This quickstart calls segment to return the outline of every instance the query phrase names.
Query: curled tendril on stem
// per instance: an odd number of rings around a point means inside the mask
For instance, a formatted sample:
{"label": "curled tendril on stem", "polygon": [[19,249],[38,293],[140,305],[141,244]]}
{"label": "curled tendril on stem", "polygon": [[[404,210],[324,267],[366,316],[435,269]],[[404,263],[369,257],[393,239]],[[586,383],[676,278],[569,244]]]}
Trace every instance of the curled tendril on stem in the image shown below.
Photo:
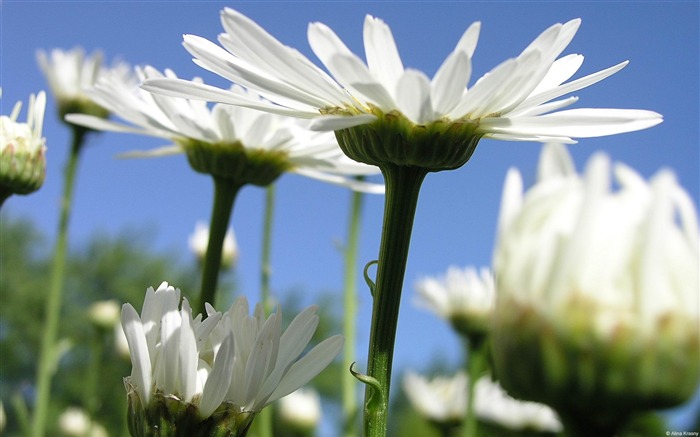
{"label": "curled tendril on stem", "polygon": [[384,408],[384,391],[379,381],[371,376],[354,371],[353,368],[356,362],[353,362],[350,367],[349,370],[354,377],[362,383],[369,386],[371,388],[370,395],[365,404],[365,409],[374,414],[380,411]]}
{"label": "curled tendril on stem", "polygon": [[[376,285],[374,281],[369,277],[368,270],[372,265],[378,264],[378,260],[372,260],[365,265],[363,272],[364,277],[365,281],[369,288],[372,296],[373,298],[375,295],[375,291]],[[352,373],[352,368],[351,371]]]}

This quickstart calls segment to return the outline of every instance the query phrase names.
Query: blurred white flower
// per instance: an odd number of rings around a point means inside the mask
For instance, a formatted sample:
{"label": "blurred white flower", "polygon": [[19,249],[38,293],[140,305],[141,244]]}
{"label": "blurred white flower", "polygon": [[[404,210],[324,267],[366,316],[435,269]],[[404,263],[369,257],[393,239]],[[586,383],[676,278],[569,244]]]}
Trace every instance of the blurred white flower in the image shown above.
{"label": "blurred white flower", "polygon": [[49,54],[42,50],[37,51],[37,60],[53,94],[57,101],[61,118],[66,114],[72,112],[97,115],[103,117],[108,115],[105,109],[95,104],[86,92],[91,87],[95,84],[99,77],[107,73],[120,75],[126,80],[134,80],[130,73],[130,67],[123,63],[116,63],[112,68],[107,68],[102,65],[103,57],[99,51],[86,56],[83,47],[76,47],[70,50],[53,49]]}
{"label": "blurred white flower", "polygon": [[225,32],[218,37],[222,47],[200,37],[185,34],[183,43],[198,65],[236,83],[255,90],[280,106],[263,105],[251,98],[199,83],[172,79],[154,79],[146,82],[146,88],[154,92],[239,105],[292,116],[314,119],[313,128],[321,130],[339,130],[373,122],[385,114],[400,114],[416,126],[447,122],[472,125],[478,136],[518,141],[540,141],[546,138],[570,141],[570,137],[595,137],[647,128],[661,122],[661,116],[651,111],[611,109],[578,109],[555,112],[576,102],[576,97],[552,100],[596,83],[621,70],[626,62],[567,83],[583,63],[583,55],[570,55],[558,58],[573,38],[580,24],[580,19],[550,26],[517,57],[506,60],[467,88],[471,75],[471,64],[480,31],[480,23],[476,22],[469,27],[432,79],[422,72],[404,67],[390,28],[380,19],[367,15],[364,22],[365,63],[349,49],[331,29],[320,23],[311,23],[308,28],[308,39],[312,49],[331,74],[332,78],[295,49],[285,46],[249,18],[230,8],[225,8],[220,15]]}
{"label": "blurred white flower", "polygon": [[6,414],[4,408],[4,406],[2,400],[0,400],[0,431],[1,433],[4,429],[6,425]]}
{"label": "blurred white flower", "polygon": [[562,426],[555,412],[547,406],[539,403],[517,400],[508,395],[498,383],[491,380],[489,376],[479,378],[475,386],[475,413],[481,420],[485,420],[506,428],[517,430],[527,430],[558,433],[562,430]]}
{"label": "blurred white flower", "polygon": [[[164,282],[155,290],[148,288],[140,317],[130,304],[124,304],[122,312],[122,324],[129,343],[133,365],[131,378],[127,383],[132,411],[141,415],[153,405],[170,399],[195,404],[197,420],[205,420],[216,410],[222,407],[235,418],[236,426],[248,426],[255,414],[270,403],[296,390],[308,382],[326,367],[340,351],[343,341],[342,336],[334,336],[317,345],[301,357],[318,325],[317,307],[311,306],[297,315],[284,332],[281,328],[282,314],[280,308],[266,319],[261,305],[257,305],[253,315],[249,315],[248,301],[243,297],[239,298],[229,310],[222,314],[207,304],[207,318],[193,317],[188,301],[180,296],[180,291]],[[145,420],[138,417],[132,420]]]}
{"label": "blurred white flower", "polygon": [[[220,172],[225,176],[234,171],[240,173],[248,170],[247,179],[239,182],[266,185],[286,171],[368,192],[383,193],[383,185],[355,181],[351,176],[378,174],[377,168],[355,162],[343,155],[334,136],[329,133],[310,132],[301,121],[257,111],[225,105],[216,105],[210,109],[205,102],[155,95],[145,91],[118,73],[103,77],[89,93],[91,98],[126,121],[121,123],[81,114],[69,115],[66,119],[73,123],[94,129],[154,136],[173,141],[172,145],[146,152],[137,152],[129,155],[142,157],[186,153],[195,170],[216,175]],[[150,78],[177,77],[170,69],[163,73],[150,66],[136,68],[136,73],[141,82]],[[255,94],[234,86],[230,92],[258,101],[261,105],[274,106]],[[250,174],[250,167],[268,161],[274,165],[272,176],[268,177],[269,169],[263,174]],[[236,154],[230,162],[222,161],[227,153]],[[206,145],[206,154],[201,156],[202,143]]]}
{"label": "blurred white flower", "polygon": [[482,336],[487,333],[491,315],[495,300],[495,291],[493,275],[488,268],[482,268],[478,271],[471,266],[462,269],[452,266],[443,277],[424,277],[415,284],[418,295],[417,304],[432,311],[449,322],[460,334]]}
{"label": "blurred white flower", "polygon": [[[22,101],[18,101],[14,106],[10,116],[0,115],[0,161],[0,203],[12,194],[28,194],[37,190],[43,185],[46,171],[45,146],[45,139],[42,135],[46,98],[44,90],[35,95],[30,96],[26,122],[17,122],[22,105]],[[3,91],[0,87],[0,98]]]}
{"label": "blurred white flower", "polygon": [[[193,234],[191,234],[188,240],[190,249],[200,262],[203,262],[206,255],[209,239],[209,226],[204,222],[197,222]],[[233,231],[230,227],[224,238],[221,263],[223,268],[230,268],[235,264],[238,258],[238,249]]]}
{"label": "blurred white flower", "polygon": [[292,427],[296,429],[311,431],[317,427],[321,420],[322,411],[321,408],[321,400],[318,392],[311,388],[300,388],[279,400],[279,417],[283,422],[285,427]]}
{"label": "blurred white flower", "polygon": [[119,323],[120,315],[120,305],[116,300],[112,299],[108,300],[104,300],[95,302],[89,307],[88,312],[90,320],[98,327],[109,330]]}
{"label": "blurred white flower", "polygon": [[577,175],[563,145],[551,144],[543,149],[538,182],[523,195],[521,178],[517,170],[510,170],[505,182],[494,262],[498,293],[492,336],[492,350],[497,373],[503,386],[517,397],[548,403],[569,420],[602,416],[610,420],[611,430],[632,410],[663,408],[683,402],[691,396],[700,378],[700,263],[697,212],[689,195],[679,186],[671,170],[661,170],[648,182],[624,164],[614,164],[613,171],[618,189],[611,189],[611,165],[608,157],[600,152],[591,158],[583,176]]}
{"label": "blurred white flower", "polygon": [[85,411],[76,407],[68,407],[59,417],[59,428],[63,434],[67,436],[84,437],[107,437],[109,435],[102,425],[93,421]]}
{"label": "blurred white flower", "polygon": [[464,418],[467,406],[468,380],[467,375],[463,372],[457,372],[453,377],[437,376],[430,380],[409,370],[403,378],[403,384],[404,392],[415,409],[423,416],[438,423],[454,423],[461,422]]}

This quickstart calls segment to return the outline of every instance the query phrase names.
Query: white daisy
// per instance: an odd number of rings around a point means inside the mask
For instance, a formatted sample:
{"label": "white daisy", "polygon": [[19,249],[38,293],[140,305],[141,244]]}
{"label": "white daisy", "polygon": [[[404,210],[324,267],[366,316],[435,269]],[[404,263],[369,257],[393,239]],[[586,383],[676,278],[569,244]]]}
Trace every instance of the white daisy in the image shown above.
{"label": "white daisy", "polygon": [[451,323],[458,332],[465,335],[483,335],[487,333],[492,310],[495,303],[495,289],[493,276],[488,268],[482,268],[477,271],[472,265],[463,269],[454,266],[449,268],[445,275],[441,277],[425,277],[417,282],[416,287],[418,294],[417,304],[434,312],[439,316]]}
{"label": "white daisy", "polygon": [[368,15],[364,23],[364,43],[367,63],[352,53],[331,29],[320,23],[309,24],[308,37],[312,49],[330,73],[330,77],[295,49],[285,46],[249,18],[230,8],[225,8],[220,15],[225,32],[218,37],[222,47],[198,36],[185,35],[184,44],[198,65],[234,82],[253,89],[280,106],[271,107],[237,94],[200,83],[171,79],[154,79],[146,81],[144,88],[157,93],[203,99],[253,108],[282,114],[314,119],[312,127],[319,130],[339,130],[373,122],[382,114],[398,112],[415,125],[427,125],[438,122],[471,124],[477,136],[518,141],[538,141],[549,139],[572,142],[571,138],[602,136],[648,128],[661,122],[661,115],[650,111],[614,109],[587,109],[560,110],[578,101],[576,97],[553,100],[605,79],[622,69],[626,62],[569,82],[583,62],[583,56],[575,54],[559,57],[574,36],[580,24],[578,19],[550,26],[518,56],[501,63],[470,86],[471,64],[480,30],[480,23],[476,22],[469,27],[432,79],[419,70],[404,68],[390,29],[382,20]]}
{"label": "white daisy", "polygon": [[124,304],[122,312],[122,325],[128,341],[133,368],[126,385],[131,391],[133,406],[138,402],[147,411],[163,399],[171,399],[195,405],[197,410],[195,420],[204,421],[221,408],[234,415],[252,416],[270,403],[293,392],[308,382],[330,364],[341,350],[343,341],[342,336],[334,336],[320,343],[302,356],[319,322],[315,305],[299,313],[284,331],[281,326],[282,314],[280,308],[266,319],[261,305],[257,305],[251,317],[245,296],[240,298],[224,314],[207,305],[207,319],[198,314],[194,319],[187,299],[181,299],[180,291],[164,282],[156,290],[148,288],[140,316],[130,304]]}
{"label": "white daisy", "polygon": [[[173,145],[146,152],[131,153],[132,156],[157,156],[175,153],[187,153],[191,163],[193,157],[189,146],[195,147],[194,143],[209,145],[213,150],[240,149],[253,162],[257,156],[269,157],[284,170],[321,180],[371,192],[383,192],[383,187],[377,184],[357,182],[348,176],[377,174],[378,169],[353,161],[344,156],[332,134],[309,131],[299,122],[283,117],[228,105],[216,105],[210,109],[204,102],[156,95],[140,89],[137,85],[117,74],[104,76],[88,93],[90,97],[126,122],[111,121],[90,115],[72,114],[65,117],[69,122],[95,129],[154,136],[172,141]],[[149,66],[136,68],[136,74],[141,81],[151,78],[177,78],[172,71],[166,70],[164,74]],[[230,92],[243,98],[256,100],[261,105],[273,106],[255,94],[235,86]],[[239,182],[258,184],[256,180],[244,180]],[[222,163],[213,162],[214,166],[225,167]],[[271,182],[266,179],[258,185],[265,185]],[[233,167],[239,167],[247,164],[238,162]],[[280,175],[275,172],[273,179]]]}
{"label": "white daisy", "polygon": [[50,88],[57,101],[61,117],[70,112],[76,112],[96,115],[104,117],[108,115],[105,109],[100,107],[93,102],[86,92],[89,88],[93,86],[101,76],[108,73],[121,75],[124,80],[132,80],[129,65],[117,61],[113,67],[108,68],[103,65],[103,56],[99,51],[86,56],[83,47],[76,47],[70,50],[52,49],[50,54],[40,49],[37,53],[37,59],[40,67],[48,82]]}
{"label": "white daisy", "polygon": [[[204,222],[196,222],[194,233],[190,235],[188,242],[190,249],[200,262],[204,261],[209,241],[209,226]],[[221,264],[222,262],[222,268],[229,268],[235,263],[238,257],[238,248],[233,231],[230,227],[226,233],[223,243]]]}

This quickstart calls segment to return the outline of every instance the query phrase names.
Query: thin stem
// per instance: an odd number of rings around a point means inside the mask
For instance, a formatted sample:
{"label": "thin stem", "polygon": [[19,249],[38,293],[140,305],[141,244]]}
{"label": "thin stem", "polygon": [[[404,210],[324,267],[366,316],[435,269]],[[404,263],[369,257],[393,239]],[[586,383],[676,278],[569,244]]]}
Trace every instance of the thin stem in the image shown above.
{"label": "thin stem", "polygon": [[206,317],[205,303],[215,305],[215,297],[221,266],[223,244],[232,213],[233,206],[236,196],[242,185],[234,183],[230,180],[214,176],[214,200],[210,222],[208,247],[204,262],[198,312]]}
{"label": "thin stem", "polygon": [[393,354],[402,289],[414,218],[421,185],[427,171],[421,168],[411,167],[388,166],[382,169],[386,185],[385,206],[383,226],[375,285],[368,360],[368,376],[376,381],[381,389],[381,393],[375,393],[376,390],[368,385],[365,390],[365,419],[364,424],[366,437],[386,436],[388,421],[388,405]]}
{"label": "thin stem", "polygon": [[[360,225],[364,194],[355,190],[352,194],[347,244],[344,253],[344,310],[343,333],[345,338],[344,347],[343,369],[349,369],[354,361],[356,340],[357,292],[356,280],[357,274],[357,263]],[[343,437],[352,437],[356,435],[354,424],[357,413],[356,384],[355,377],[348,371],[344,371],[342,380]],[[357,180],[363,180],[359,176]]]}
{"label": "thin stem", "polygon": [[272,312],[270,297],[271,293],[271,258],[272,236],[275,196],[275,184],[269,184],[266,189],[263,235],[262,246],[261,273],[261,301],[265,310],[265,314],[268,315]]}
{"label": "thin stem", "polygon": [[[264,219],[261,258],[261,300],[266,316],[270,314],[272,310],[270,295],[271,291],[270,281],[271,277],[271,255],[275,192],[275,185],[270,183],[266,188]],[[273,433],[273,405],[269,405],[257,415],[255,422],[256,435],[263,437],[272,437]]]}
{"label": "thin stem", "polygon": [[463,428],[463,437],[477,437],[477,418],[474,410],[475,402],[475,390],[476,384],[486,367],[486,354],[487,342],[482,338],[472,338],[465,341],[465,347],[468,353],[467,360],[468,387],[466,416]]}
{"label": "thin stem", "polygon": [[46,299],[45,314],[45,320],[38,366],[37,371],[37,382],[36,401],[33,419],[32,437],[42,437],[45,433],[52,378],[58,364],[55,345],[59,323],[63,286],[64,282],[69,223],[71,214],[75,179],[80,152],[83,146],[87,130],[81,127],[71,126],[73,135],[70,155],[64,171],[64,190],[60,205],[59,227],[56,245],[54,251],[50,285]]}

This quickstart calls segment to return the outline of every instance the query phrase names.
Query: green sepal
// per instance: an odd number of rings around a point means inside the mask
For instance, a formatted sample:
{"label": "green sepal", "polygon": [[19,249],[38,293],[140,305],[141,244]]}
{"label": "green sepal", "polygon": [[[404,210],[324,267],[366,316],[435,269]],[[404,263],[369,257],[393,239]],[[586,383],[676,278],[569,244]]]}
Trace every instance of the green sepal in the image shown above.
{"label": "green sepal", "polygon": [[223,403],[208,417],[202,418],[196,405],[182,400],[172,395],[168,395],[156,390],[145,409],[135,388],[130,382],[130,377],[123,380],[128,393],[127,421],[129,432],[132,437],[246,437],[255,416],[254,412],[246,412],[230,403]]}
{"label": "green sepal", "polygon": [[336,131],[336,137],[341,148],[347,156],[355,160],[382,168],[387,165],[418,167],[434,172],[459,168],[469,160],[482,136],[477,130],[477,125],[472,122],[447,120],[437,120],[424,125],[416,125],[398,111],[383,112],[374,108],[371,112],[378,119],[370,123]]}
{"label": "green sepal", "polygon": [[598,334],[593,326],[594,309],[579,301],[555,320],[533,307],[511,301],[500,303],[495,314],[491,339],[494,366],[501,385],[516,397],[549,405],[572,427],[582,428],[587,423],[585,432],[616,432],[633,416],[642,412],[673,407],[684,403],[692,396],[700,378],[700,339],[697,326],[692,321],[677,317],[658,320],[656,327],[642,333],[632,325],[619,324],[609,335]]}
{"label": "green sepal", "polygon": [[212,143],[191,139],[177,141],[185,152],[192,168],[201,173],[209,174],[215,177],[230,180],[235,184],[241,186],[247,184],[259,186],[268,186],[284,173],[293,168],[285,152],[248,148],[239,142],[226,142]]}
{"label": "green sepal", "polygon": [[24,195],[29,194],[39,189],[43,184],[46,172],[46,166],[45,149],[42,145],[36,152],[30,152],[7,145],[0,155],[0,191],[12,194],[19,194]]}

